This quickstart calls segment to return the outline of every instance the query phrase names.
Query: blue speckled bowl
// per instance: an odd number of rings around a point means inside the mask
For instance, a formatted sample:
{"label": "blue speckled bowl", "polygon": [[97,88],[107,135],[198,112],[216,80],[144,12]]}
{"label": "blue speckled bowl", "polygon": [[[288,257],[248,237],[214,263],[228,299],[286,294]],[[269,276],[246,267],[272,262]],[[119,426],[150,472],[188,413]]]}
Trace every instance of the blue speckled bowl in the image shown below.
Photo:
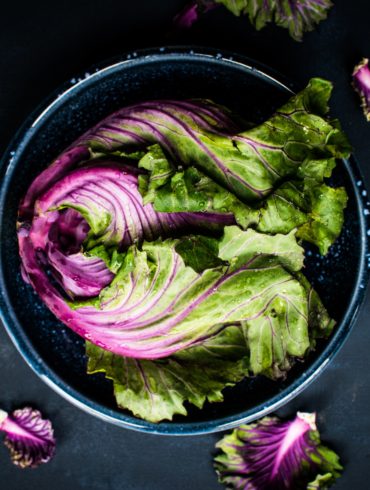
{"label": "blue speckled bowl", "polygon": [[16,346],[31,368],[53,389],[82,409],[105,420],[123,427],[160,434],[196,434],[222,430],[253,420],[277,409],[299,393],[320,374],[344,343],[357,316],[368,279],[368,203],[359,170],[354,160],[340,162],[332,180],[334,185],[345,185],[350,197],[342,235],[325,258],[319,256],[314,248],[307,247],[306,274],[317,289],[332,316],[339,322],[329,341],[322,342],[314,353],[303,363],[298,363],[283,382],[275,382],[262,378],[248,379],[233,388],[225,390],[225,401],[220,404],[208,404],[201,410],[190,407],[188,417],[176,416],[173,422],[154,424],[143,421],[116,407],[111,384],[101,375],[89,376],[85,374],[86,361],[83,340],[55,319],[34,293],[21,279],[15,225],[18,204],[32,180],[60,152],[88,128],[116,109],[140,100],[158,98],[208,97],[227,105],[250,120],[257,122],[267,116],[291,95],[291,90],[272,76],[256,68],[255,63],[237,56],[224,56],[211,50],[178,48],[168,49],[161,48],[132,54],[105,64],[85,74],[83,78],[73,79],[52,96],[23,126],[2,159],[1,165],[2,179],[0,208],[1,224],[0,252],[1,314],[5,327]]}

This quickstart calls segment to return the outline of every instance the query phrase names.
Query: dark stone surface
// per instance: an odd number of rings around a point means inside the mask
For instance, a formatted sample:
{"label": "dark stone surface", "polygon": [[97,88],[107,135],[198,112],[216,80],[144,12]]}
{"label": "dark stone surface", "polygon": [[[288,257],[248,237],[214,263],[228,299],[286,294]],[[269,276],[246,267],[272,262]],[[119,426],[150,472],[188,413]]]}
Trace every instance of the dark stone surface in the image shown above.
{"label": "dark stone surface", "polygon": [[[333,113],[340,118],[354,146],[356,156],[369,184],[370,170],[367,163],[370,126],[362,116],[357,99],[349,85],[351,68],[362,56],[369,55],[370,37],[368,23],[370,8],[366,0],[338,0],[328,19],[313,33],[306,35],[303,43],[294,43],[284,30],[270,27],[258,33],[253,30],[245,19],[237,19],[220,9],[211,13],[189,32],[168,37],[167,32],[173,15],[184,2],[178,1],[96,1],[26,2],[22,0],[7,4],[2,10],[2,28],[0,32],[0,148],[1,152],[24,118],[57,86],[100,60],[140,47],[169,44],[198,44],[238,51],[270,66],[302,86],[310,76],[318,75],[334,80]],[[21,471],[10,463],[4,447],[0,447],[0,487],[5,490],[26,489],[131,489],[219,489],[211,464],[211,455],[218,435],[186,438],[159,437],[127,431],[108,425],[76,409],[50,390],[26,365],[1,328],[0,332],[1,406],[7,409],[29,403],[42,409],[53,421],[58,439],[57,455],[51,463],[37,470]],[[333,444],[341,455],[345,468],[344,476],[334,488],[360,490],[369,488],[370,468],[370,419],[368,415],[370,374],[368,317],[370,305],[368,300],[354,330],[346,344],[334,361],[311,387],[282,410],[281,414],[290,414],[297,410],[317,410],[324,440]]]}

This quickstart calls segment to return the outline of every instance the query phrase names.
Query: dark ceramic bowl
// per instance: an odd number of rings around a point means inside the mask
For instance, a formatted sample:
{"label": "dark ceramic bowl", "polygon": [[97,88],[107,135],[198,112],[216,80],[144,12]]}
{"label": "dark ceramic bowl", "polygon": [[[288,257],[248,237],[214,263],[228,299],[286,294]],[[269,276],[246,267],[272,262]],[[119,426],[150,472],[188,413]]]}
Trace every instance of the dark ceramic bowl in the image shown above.
{"label": "dark ceramic bowl", "polygon": [[257,69],[254,62],[202,49],[160,49],[132,54],[105,64],[80,79],[73,79],[52,96],[24,125],[2,159],[0,266],[2,320],[13,342],[32,369],[52,388],[74,404],[92,414],[122,427],[162,434],[193,434],[224,430],[260,417],[278,408],[293,398],[318,376],[343,344],[356,318],[368,278],[368,235],[366,219],[368,203],[359,170],[353,159],[340,162],[332,180],[334,185],[344,185],[350,195],[342,234],[325,259],[307,246],[306,272],[331,314],[338,322],[335,332],[328,341],[322,343],[306,361],[295,366],[284,381],[276,382],[260,377],[248,379],[231,389],[225,389],[225,401],[220,404],[208,404],[201,410],[189,407],[189,417],[176,416],[173,422],[154,424],[143,421],[116,407],[111,382],[104,379],[103,375],[87,376],[83,340],[55,319],[29,286],[21,280],[15,225],[18,204],[34,177],[83,132],[118,108],[144,99],[165,98],[206,97],[228,106],[249,120],[257,122],[269,115],[291,95],[291,90],[264,69]]}

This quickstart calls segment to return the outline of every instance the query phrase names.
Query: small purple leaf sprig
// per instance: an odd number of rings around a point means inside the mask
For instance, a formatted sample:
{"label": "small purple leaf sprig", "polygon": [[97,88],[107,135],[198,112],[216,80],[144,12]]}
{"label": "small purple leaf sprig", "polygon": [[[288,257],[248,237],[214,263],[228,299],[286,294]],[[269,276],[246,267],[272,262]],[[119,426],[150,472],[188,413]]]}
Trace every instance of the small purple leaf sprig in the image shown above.
{"label": "small purple leaf sprig", "polygon": [[365,57],[355,68],[352,75],[353,85],[355,89],[361,97],[363,111],[366,118],[370,123],[370,73],[369,60]]}
{"label": "small purple leaf sprig", "polygon": [[212,0],[193,0],[186,5],[174,18],[174,27],[178,29],[187,29],[191,27],[202,15],[215,8],[220,6]]}
{"label": "small purple leaf sprig", "polygon": [[6,435],[4,443],[9,449],[12,462],[16,465],[22,468],[34,468],[49,461],[54,455],[55,451],[55,441],[53,428],[50,421],[42,418],[42,414],[37,410],[30,407],[26,407],[14,411],[10,414],[0,409],[0,428]]}
{"label": "small purple leaf sprig", "polygon": [[263,490],[301,490],[328,489],[341,474],[342,467],[335,452],[321,444],[319,433],[316,426],[316,413],[297,413],[294,419],[285,421],[275,417],[265,417],[255,423],[241,426],[220,440],[216,445],[221,451],[215,458],[215,467],[220,483],[225,484],[228,489]]}

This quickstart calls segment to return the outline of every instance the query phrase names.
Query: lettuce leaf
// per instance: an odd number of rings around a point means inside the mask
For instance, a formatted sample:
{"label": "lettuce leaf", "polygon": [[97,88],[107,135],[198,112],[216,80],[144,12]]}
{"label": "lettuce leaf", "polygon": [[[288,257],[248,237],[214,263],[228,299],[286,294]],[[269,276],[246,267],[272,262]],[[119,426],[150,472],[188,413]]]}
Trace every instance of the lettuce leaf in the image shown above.
{"label": "lettuce leaf", "polygon": [[[279,343],[275,339],[279,334],[279,326],[275,315],[270,315],[271,327],[275,330],[267,331],[262,328],[261,335],[255,335],[256,327],[254,321],[226,327],[217,334],[187,349],[178,352],[167,358],[155,360],[145,360],[117,355],[86,341],[86,353],[88,357],[87,373],[104,373],[107,379],[113,380],[114,393],[118,406],[129,410],[136,416],[155,423],[165,420],[171,420],[175,414],[187,415],[187,402],[201,409],[205,402],[223,402],[223,390],[237,383],[250,374],[263,374],[273,379],[281,378],[295,360],[283,353]],[[311,344],[309,348],[314,348],[316,339],[327,337],[336,323],[330,318],[319,297],[302,273],[296,273],[298,278],[304,288],[306,293]]]}
{"label": "lettuce leaf", "polygon": [[270,325],[270,315],[274,316],[274,328],[276,335],[276,343],[273,348],[279,350],[281,356],[276,356],[274,362],[284,370],[286,356],[303,356],[309,347],[307,315],[307,299],[304,287],[291,274],[300,270],[303,264],[303,249],[297,245],[294,233],[287,235],[264,236],[252,230],[243,231],[236,227],[225,227],[224,236],[219,240],[217,257],[223,264],[200,272],[186,265],[179,252],[179,240],[169,240],[145,243],[140,248],[133,246],[127,251],[123,265],[109,286],[103,289],[97,298],[72,302],[73,316],[69,324],[82,330],[86,338],[118,354],[138,358],[155,359],[169,356],[219,332],[225,324],[262,321]]}
{"label": "lettuce leaf", "polygon": [[347,204],[347,193],[343,187],[333,188],[312,179],[304,179],[304,181],[292,181],[285,183],[268,197],[258,211],[258,216],[255,221],[255,227],[258,231],[266,233],[287,233],[297,227],[297,237],[314,244],[318,247],[321,254],[325,255],[340,233],[344,222],[344,216],[343,212]]}
{"label": "lettuce leaf", "polygon": [[222,390],[227,386],[231,386],[242,379],[248,371],[248,351],[243,329],[233,326],[226,328],[216,336],[206,340],[198,346],[192,347],[169,358],[155,361],[137,359],[119,356],[102,349],[91,343],[86,342],[86,353],[88,357],[88,365],[87,370],[89,374],[103,372],[107,378],[113,380],[114,393],[118,406],[129,410],[136,416],[155,423],[166,419],[171,420],[175,414],[187,415],[187,408],[185,401],[201,409],[207,399],[210,402],[221,402],[223,398]]}
{"label": "lettuce leaf", "polygon": [[[174,213],[183,211],[192,212],[206,212],[232,214],[239,225],[245,229],[250,226],[264,233],[287,233],[298,227],[297,236],[318,246],[322,254],[326,254],[330,246],[338,236],[343,224],[343,213],[347,200],[345,188],[333,189],[324,183],[324,179],[330,177],[335,165],[335,158],[348,156],[349,144],[336,121],[329,122],[321,117],[327,114],[331,85],[322,80],[314,79],[305,90],[293,98],[265,123],[233,137],[211,139],[212,155],[218,154],[224,165],[227,161],[233,162],[228,170],[237,168],[239,181],[232,184],[231,180],[222,182],[214,175],[210,177],[212,169],[209,165],[199,166],[196,159],[191,167],[183,168],[184,158],[177,167],[164,153],[158,144],[148,148],[148,152],[139,163],[139,167],[146,169],[148,173],[140,177],[142,183],[140,189],[145,203],[152,203],[155,210],[159,212]],[[240,177],[248,175],[243,191],[240,190]]]}
{"label": "lettuce leaf", "polygon": [[[306,177],[302,180],[294,180],[285,182],[257,205],[244,203],[227,190],[193,167],[180,171],[172,170],[160,179],[156,178],[162,170],[153,168],[153,173],[143,176],[147,184],[141,187],[144,201],[153,204],[154,211],[166,213],[191,212],[223,213],[234,216],[236,223],[244,229],[252,227],[261,232],[270,234],[283,233],[288,233],[297,228],[297,237],[314,244],[319,248],[321,254],[325,255],[329,248],[339,235],[342,228],[344,219],[343,212],[347,203],[347,194],[343,187],[333,188],[322,182],[321,174],[316,174],[317,179]],[[155,193],[145,190],[156,185]],[[150,148],[145,158],[150,159],[152,150]],[[165,159],[164,155],[161,160],[162,166]],[[326,176],[331,174],[326,170]]]}
{"label": "lettuce leaf", "polygon": [[326,117],[332,87],[331,83],[320,79],[312,79],[304,90],[292,98],[269,119],[260,125],[243,132],[235,132],[235,123],[230,123],[228,113],[222,108],[208,101],[157,101],[144,103],[124,109],[118,113],[113,115],[81,138],[80,144],[88,145],[94,152],[103,152],[121,150],[131,147],[135,142],[146,147],[158,143],[171,161],[184,167],[195,167],[240,199],[248,203],[263,199],[284,180],[293,179],[297,176],[303,177],[308,173],[312,175],[312,169],[308,162],[314,162],[318,165],[332,167],[333,159],[349,156],[350,146],[337,121],[330,121]]}
{"label": "lettuce leaf", "polygon": [[[196,338],[195,328],[199,326],[203,336],[197,342],[162,359],[140,359],[138,355],[134,358],[115,354],[93,344],[87,343],[88,369],[89,374],[102,372],[113,381],[114,393],[119,406],[130,410],[137,416],[153,422],[169,419],[175,414],[187,415],[186,401],[201,409],[206,400],[211,402],[222,401],[222,389],[231,386],[249,374],[263,374],[273,379],[284,376],[296,357],[302,358],[307,351],[314,347],[315,339],[329,335],[334,325],[317,294],[299,271],[302,266],[302,251],[295,242],[293,234],[261,238],[259,234],[251,230],[244,232],[236,227],[227,227],[217,249],[217,240],[199,236],[194,236],[178,242],[176,250],[183,256],[187,267],[180,269],[182,279],[189,273],[188,279],[193,288],[188,290],[187,301],[191,301],[192,291],[198,291],[207,276],[203,273],[194,281],[197,275],[189,271],[190,267],[207,273],[210,257],[221,259],[224,264],[228,264],[229,275],[236,271],[243,286],[241,290],[232,280],[227,289],[212,287],[209,298],[195,308],[178,325],[184,335],[193,316],[197,323],[193,325],[192,338]],[[144,326],[145,315],[155,319],[158,315],[157,308],[144,291],[133,291],[133,303],[142,297],[148,302],[147,313],[137,314],[141,330]],[[173,317],[178,309],[182,313],[186,307],[181,299],[167,311],[166,319]],[[136,254],[135,261],[136,268],[144,276],[148,273],[141,258]],[[204,335],[204,330],[211,317],[211,323],[216,321],[217,328],[212,335]],[[235,312],[244,311],[240,317],[224,318],[225,311],[230,312],[230,300]],[[204,248],[195,264],[191,253],[197,254],[197,244]],[[105,303],[109,295],[103,295],[97,309]],[[253,296],[244,301],[248,294],[245,288],[253,289]],[[135,271],[132,280],[134,284],[141,284]],[[146,356],[152,347],[145,338]],[[125,294],[119,287],[113,301],[117,301],[119,293]],[[246,275],[245,264],[254,265]],[[159,290],[149,280],[150,288],[154,291]],[[162,266],[171,273],[162,257]],[[212,296],[216,294],[221,296],[215,302]],[[219,268],[220,278],[226,271]],[[112,310],[117,314],[117,303]],[[255,300],[258,304],[259,312],[255,308]],[[168,289],[165,294],[173,297]],[[137,313],[133,309],[132,318]],[[250,312],[246,319],[246,311]]]}

